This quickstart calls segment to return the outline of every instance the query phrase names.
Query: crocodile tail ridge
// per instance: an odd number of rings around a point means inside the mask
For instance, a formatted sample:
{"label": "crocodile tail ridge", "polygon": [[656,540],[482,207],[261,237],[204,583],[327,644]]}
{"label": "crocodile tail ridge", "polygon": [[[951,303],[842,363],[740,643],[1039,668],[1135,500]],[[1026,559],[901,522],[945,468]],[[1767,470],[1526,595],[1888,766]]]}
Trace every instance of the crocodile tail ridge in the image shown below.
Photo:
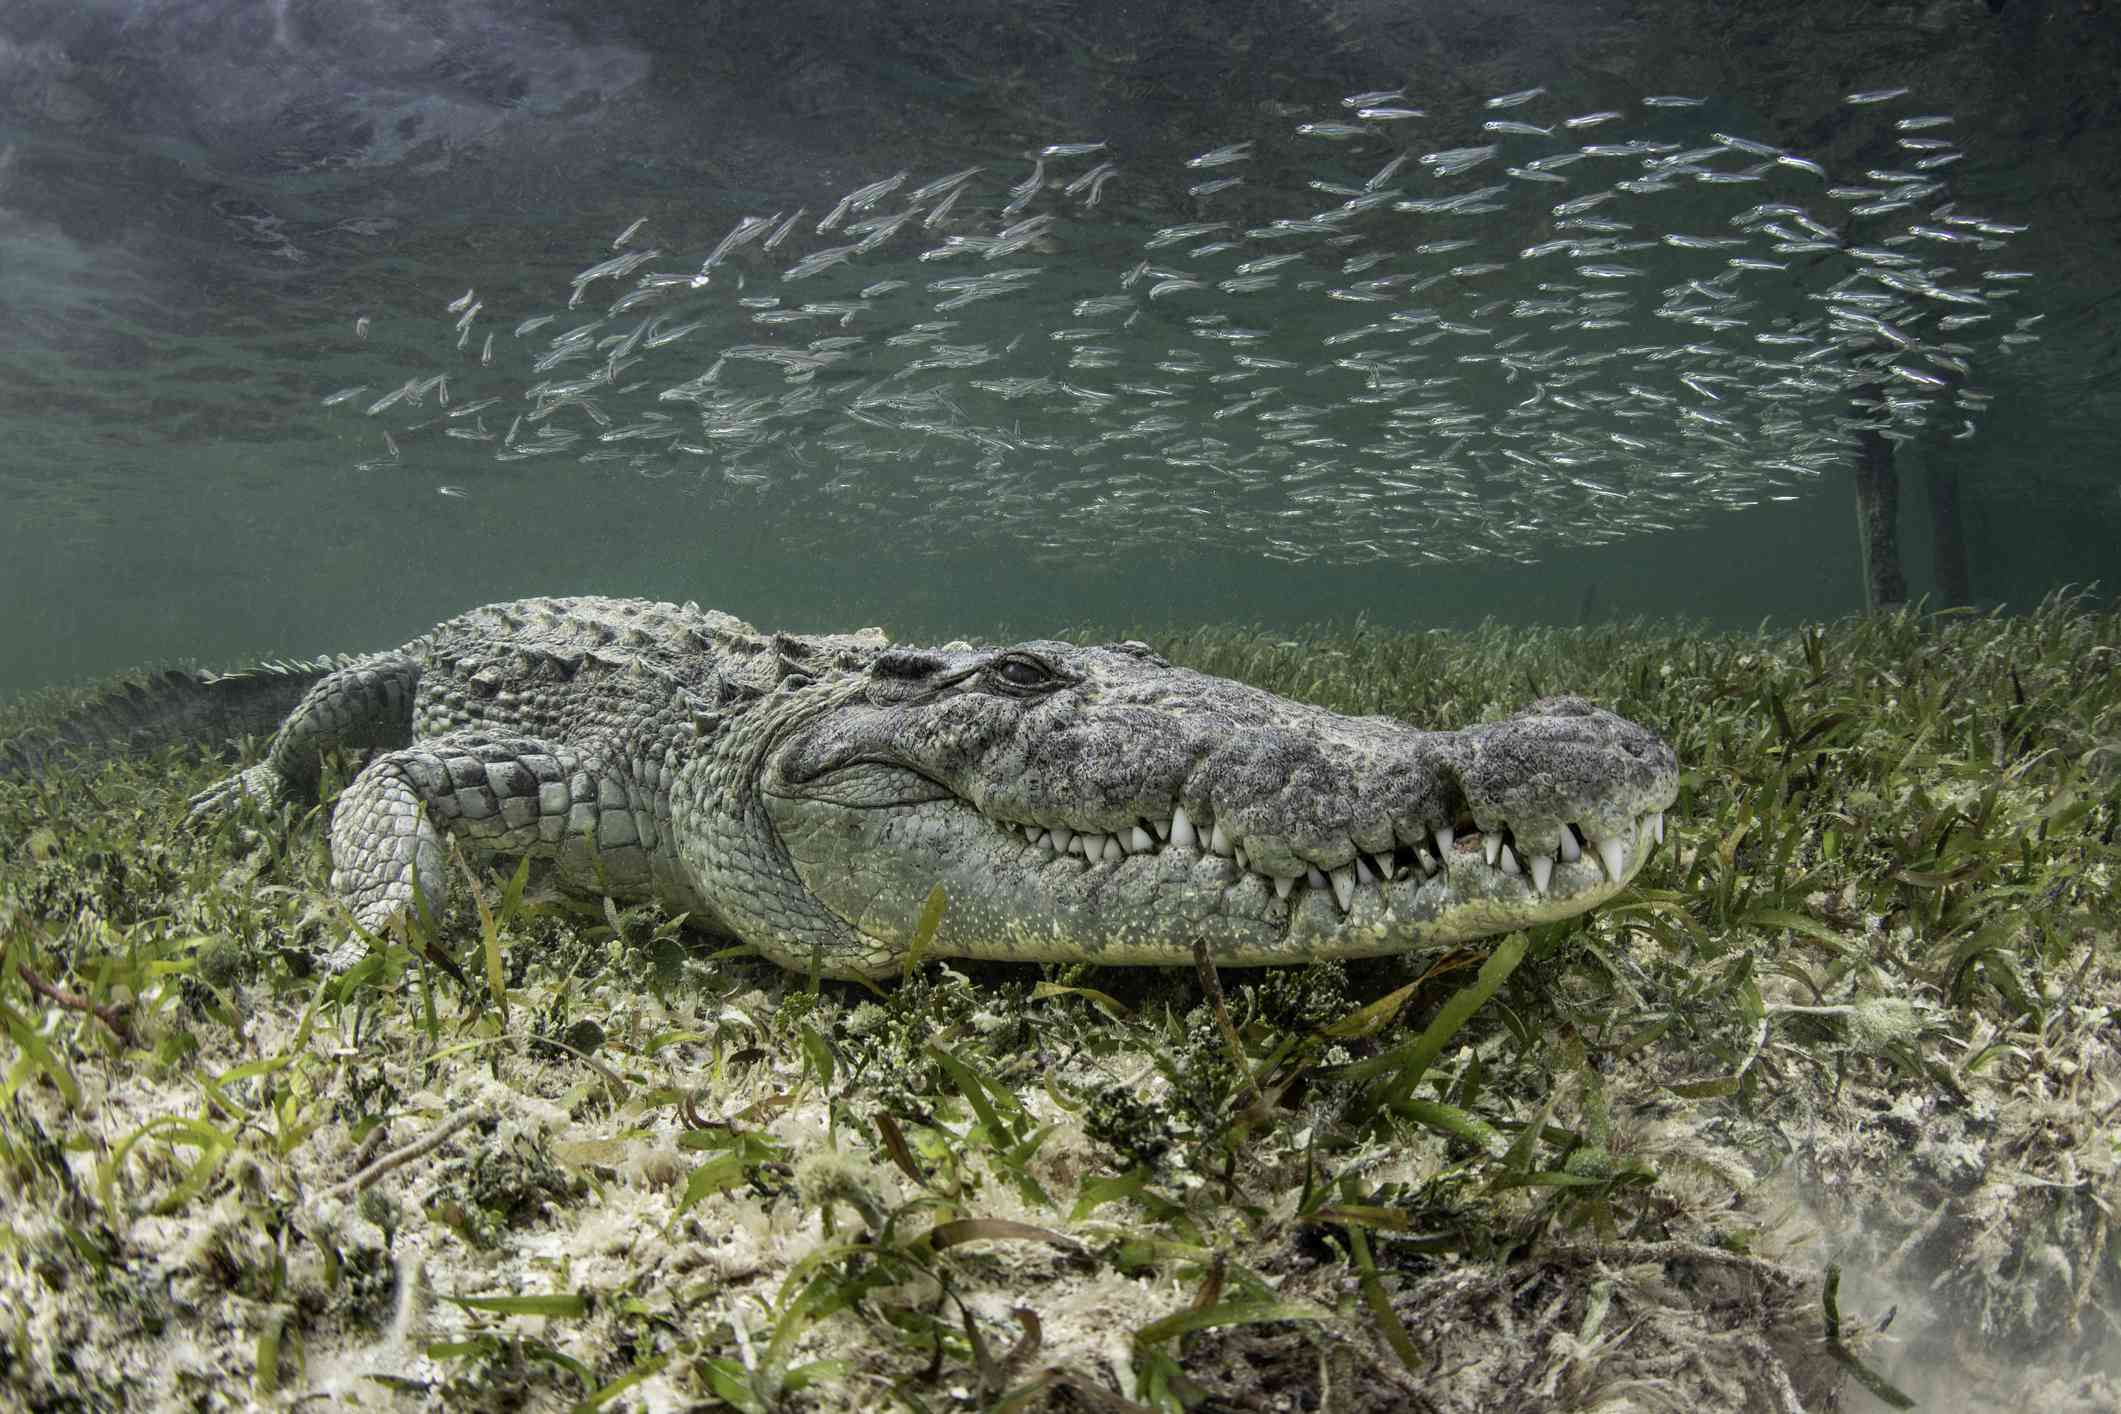
{"label": "crocodile tail ridge", "polygon": [[309,660],[274,659],[226,672],[179,668],[130,673],[75,695],[71,704],[36,704],[8,713],[18,734],[0,737],[0,780],[36,778],[55,765],[147,755],[168,747],[189,744],[217,754],[229,755],[232,743],[246,736],[270,735],[316,681],[352,661],[350,657],[327,655]]}

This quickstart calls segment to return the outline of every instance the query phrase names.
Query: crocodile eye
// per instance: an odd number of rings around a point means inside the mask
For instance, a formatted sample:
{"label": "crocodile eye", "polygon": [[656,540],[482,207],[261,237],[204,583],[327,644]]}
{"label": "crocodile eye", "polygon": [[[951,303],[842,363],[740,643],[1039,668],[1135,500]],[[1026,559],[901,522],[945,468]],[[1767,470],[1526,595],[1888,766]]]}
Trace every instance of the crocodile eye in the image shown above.
{"label": "crocodile eye", "polygon": [[1012,653],[998,658],[988,665],[987,674],[999,687],[1017,692],[1031,692],[1057,686],[1058,679],[1051,667],[1040,659],[1028,654]]}

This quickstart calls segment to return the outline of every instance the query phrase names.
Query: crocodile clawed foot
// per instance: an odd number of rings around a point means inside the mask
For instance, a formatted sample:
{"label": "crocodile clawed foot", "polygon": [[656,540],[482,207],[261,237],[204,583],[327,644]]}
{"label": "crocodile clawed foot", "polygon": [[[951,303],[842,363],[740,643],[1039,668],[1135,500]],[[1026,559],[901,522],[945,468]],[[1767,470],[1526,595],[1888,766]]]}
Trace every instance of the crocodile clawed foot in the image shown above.
{"label": "crocodile clawed foot", "polygon": [[230,812],[241,799],[255,800],[268,811],[275,809],[287,799],[285,782],[281,774],[268,763],[260,763],[232,775],[190,798],[187,815],[189,822],[198,824]]}
{"label": "crocodile clawed foot", "polygon": [[334,975],[346,973],[369,956],[374,947],[392,944],[405,945],[451,977],[468,992],[474,989],[474,982],[459,963],[436,942],[434,925],[414,923],[415,905],[381,900],[353,911],[352,926],[316,960],[324,970]]}
{"label": "crocodile clawed foot", "polygon": [[337,975],[347,972],[370,954],[372,938],[359,932],[349,932],[315,960],[328,974]]}

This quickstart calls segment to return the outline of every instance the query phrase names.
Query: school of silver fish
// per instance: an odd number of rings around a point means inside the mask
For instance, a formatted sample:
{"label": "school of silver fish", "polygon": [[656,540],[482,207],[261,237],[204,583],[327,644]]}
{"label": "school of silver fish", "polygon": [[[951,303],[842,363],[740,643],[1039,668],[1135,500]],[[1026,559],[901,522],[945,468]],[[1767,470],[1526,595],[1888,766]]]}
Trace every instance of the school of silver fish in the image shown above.
{"label": "school of silver fish", "polygon": [[[1022,542],[1030,556],[1090,562],[1176,546],[1216,546],[1284,561],[1458,563],[1673,531],[1716,511],[1791,499],[1854,463],[1861,431],[1892,439],[1972,437],[1990,400],[1976,370],[2040,337],[2007,246],[2026,227],[1960,208],[1950,171],[1965,155],[1949,114],[1925,110],[1902,88],[1848,93],[1861,165],[1845,171],[1718,125],[1707,99],[1652,94],[1629,111],[1567,112],[1547,90],[1531,88],[1446,119],[1400,90],[1354,94],[1325,117],[1285,116],[1270,132],[1204,149],[1175,171],[1139,177],[1102,141],[1054,142],[1011,166],[966,167],[922,182],[901,171],[810,209],[746,215],[705,248],[663,249],[636,219],[550,309],[500,324],[473,288],[452,301],[445,359],[392,388],[344,387],[322,401],[392,423],[369,470],[419,466],[452,476],[437,492],[467,502],[505,493],[507,464],[553,457],[757,501],[800,543],[805,526],[888,534],[904,554],[947,554],[992,535]],[[468,472],[461,454],[477,449],[500,467]],[[1154,228],[1136,212],[1192,215]]]}

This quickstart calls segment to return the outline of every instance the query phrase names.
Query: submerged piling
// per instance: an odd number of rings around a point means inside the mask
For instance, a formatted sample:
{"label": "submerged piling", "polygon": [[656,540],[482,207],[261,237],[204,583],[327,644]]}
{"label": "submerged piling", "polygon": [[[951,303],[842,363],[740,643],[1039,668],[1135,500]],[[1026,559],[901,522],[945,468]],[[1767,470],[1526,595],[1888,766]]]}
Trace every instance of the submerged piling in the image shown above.
{"label": "submerged piling", "polygon": [[[1899,551],[1897,528],[1899,486],[1893,443],[1874,428],[1867,427],[1856,434],[1858,461],[1854,477],[1857,523],[1867,605],[1873,611],[1898,607],[1906,601],[1907,589]],[[1880,396],[1874,385],[1858,391],[1859,401]]]}

